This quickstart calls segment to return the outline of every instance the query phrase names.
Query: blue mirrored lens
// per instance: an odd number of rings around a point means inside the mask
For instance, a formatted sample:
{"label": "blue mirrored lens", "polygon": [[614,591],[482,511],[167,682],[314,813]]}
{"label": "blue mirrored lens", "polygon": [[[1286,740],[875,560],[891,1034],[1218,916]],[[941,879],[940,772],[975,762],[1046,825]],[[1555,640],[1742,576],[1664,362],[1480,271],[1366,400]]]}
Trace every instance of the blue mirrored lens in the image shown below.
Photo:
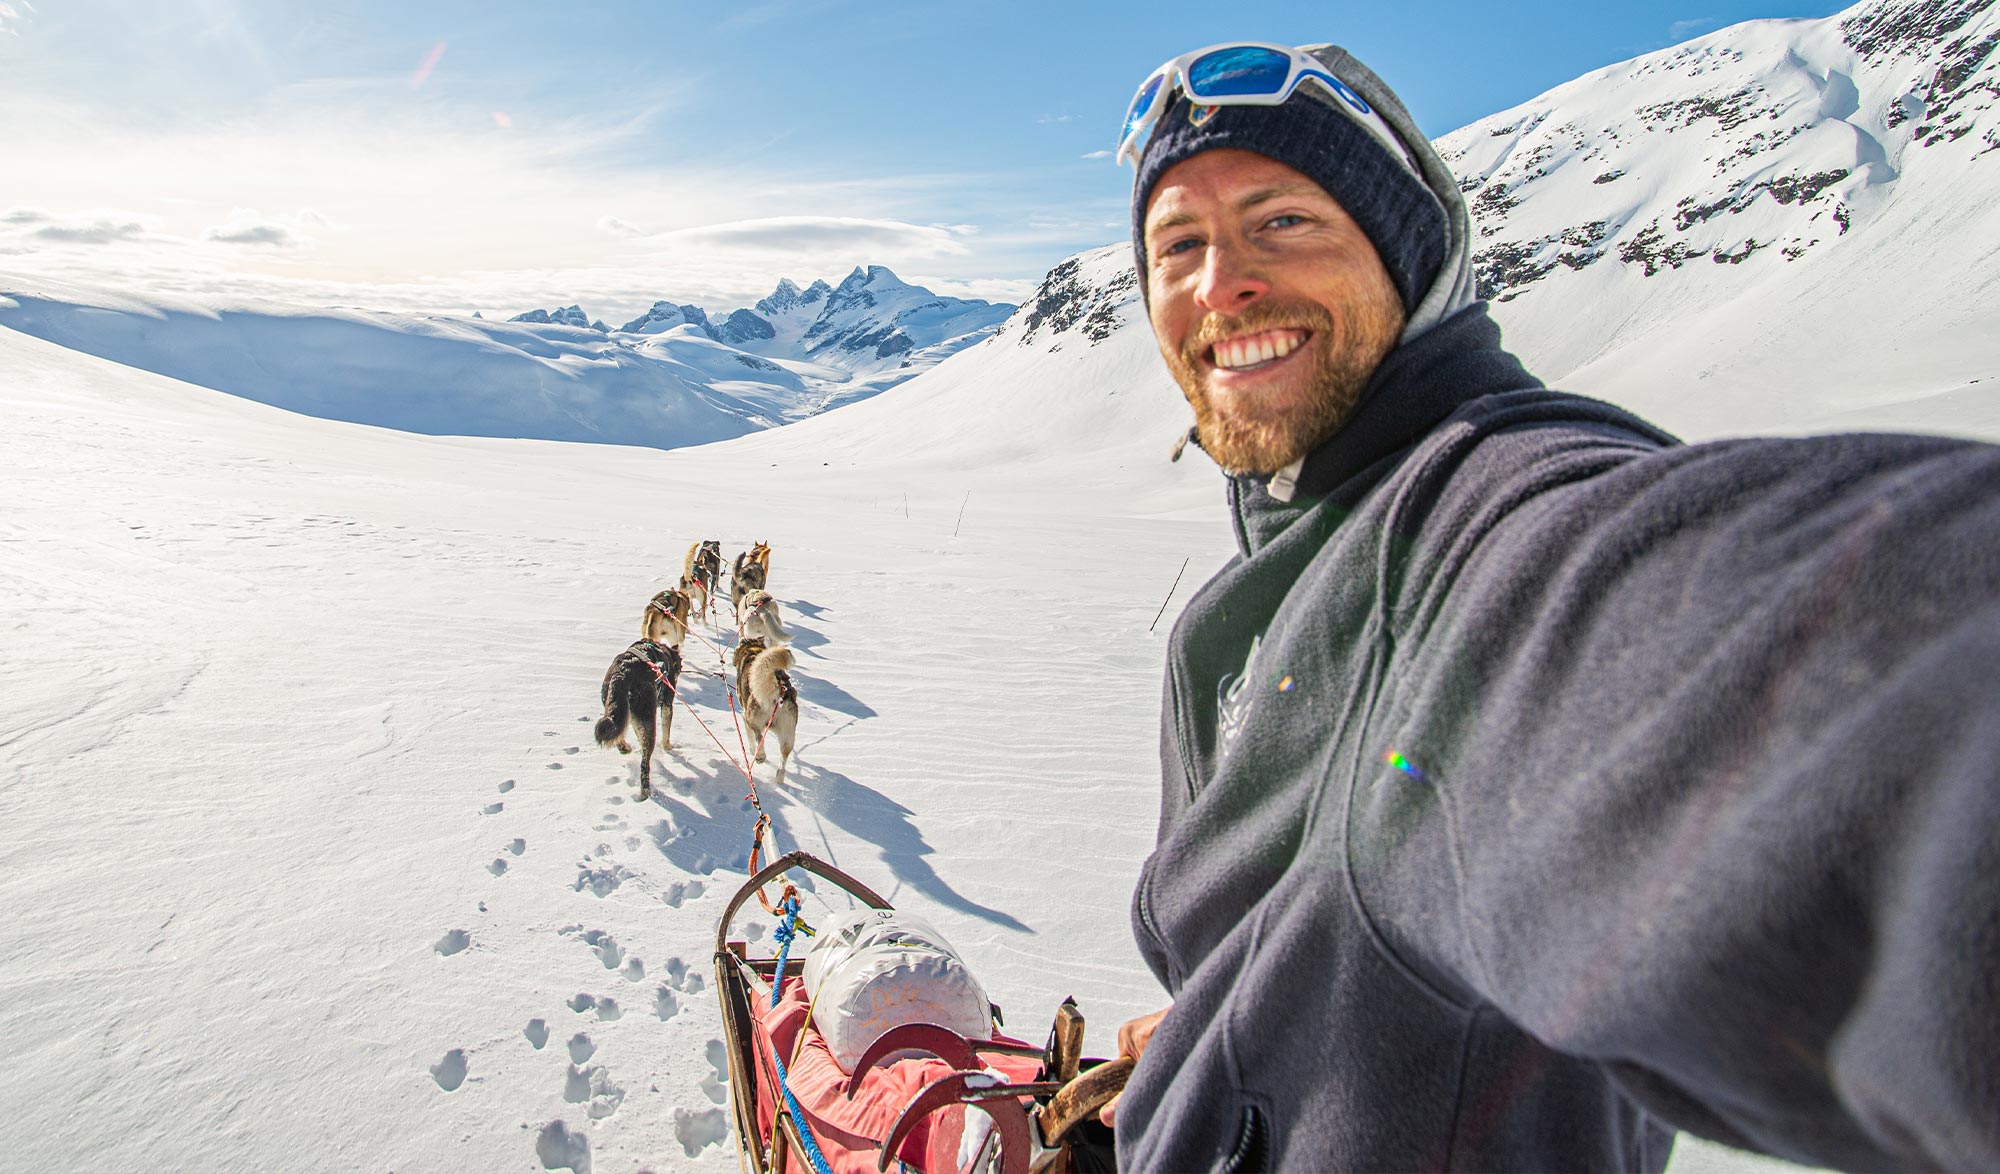
{"label": "blue mirrored lens", "polygon": [[1243,94],[1273,95],[1279,93],[1291,71],[1291,60],[1289,55],[1270,49],[1257,47],[1232,47],[1206,54],[1190,64],[1187,70],[1187,83],[1190,94],[1199,100]]}
{"label": "blue mirrored lens", "polygon": [[1165,81],[1164,75],[1156,74],[1143,85],[1134,99],[1124,122],[1121,138],[1129,137],[1135,128],[1146,118],[1159,94]]}

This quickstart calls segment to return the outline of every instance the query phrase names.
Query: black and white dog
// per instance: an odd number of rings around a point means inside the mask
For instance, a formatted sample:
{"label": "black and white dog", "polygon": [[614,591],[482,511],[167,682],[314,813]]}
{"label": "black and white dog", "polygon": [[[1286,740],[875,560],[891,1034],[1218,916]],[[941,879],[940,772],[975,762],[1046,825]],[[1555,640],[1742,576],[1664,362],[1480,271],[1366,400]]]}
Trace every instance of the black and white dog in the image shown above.
{"label": "black and white dog", "polygon": [[674,698],[682,663],[679,649],[642,638],[617,655],[607,670],[601,690],[604,714],[595,725],[595,740],[601,745],[615,745],[620,753],[631,753],[632,747],[626,736],[629,728],[637,729],[640,756],[640,800],[650,798],[650,765],[657,730],[659,748],[670,749]]}

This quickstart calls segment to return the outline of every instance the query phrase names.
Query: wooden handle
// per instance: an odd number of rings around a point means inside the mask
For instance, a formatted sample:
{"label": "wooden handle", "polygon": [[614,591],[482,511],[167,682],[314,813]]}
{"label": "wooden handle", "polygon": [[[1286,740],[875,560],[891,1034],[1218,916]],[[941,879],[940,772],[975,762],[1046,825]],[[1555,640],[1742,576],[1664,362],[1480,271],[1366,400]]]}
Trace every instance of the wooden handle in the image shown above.
{"label": "wooden handle", "polygon": [[1061,1145],[1067,1133],[1079,1123],[1094,1116],[1108,1101],[1122,1092],[1136,1063],[1131,1057],[1101,1063],[1066,1084],[1041,1111],[1038,1118],[1044,1145],[1050,1147]]}

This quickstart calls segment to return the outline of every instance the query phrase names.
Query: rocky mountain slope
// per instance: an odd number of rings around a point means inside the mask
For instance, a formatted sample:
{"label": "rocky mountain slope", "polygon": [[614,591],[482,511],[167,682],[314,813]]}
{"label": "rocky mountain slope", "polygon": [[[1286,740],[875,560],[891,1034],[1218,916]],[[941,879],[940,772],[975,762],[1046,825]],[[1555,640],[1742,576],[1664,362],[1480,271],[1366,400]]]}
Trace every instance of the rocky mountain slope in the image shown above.
{"label": "rocky mountain slope", "polygon": [[1991,0],[1871,0],[1824,20],[1757,20],[1595,72],[1437,140],[1474,212],[1478,274],[1513,344],[1547,377],[1584,390],[1629,397],[1669,418],[1691,403],[1728,400],[1749,409],[1742,424],[1776,422],[1791,399],[1784,387],[1831,347],[1853,356],[1833,377],[1853,380],[1855,407],[1868,408],[1871,386],[1902,385],[1948,394],[1995,372],[1986,341],[1996,337],[1994,255],[2000,248],[2000,56],[2000,14]]}

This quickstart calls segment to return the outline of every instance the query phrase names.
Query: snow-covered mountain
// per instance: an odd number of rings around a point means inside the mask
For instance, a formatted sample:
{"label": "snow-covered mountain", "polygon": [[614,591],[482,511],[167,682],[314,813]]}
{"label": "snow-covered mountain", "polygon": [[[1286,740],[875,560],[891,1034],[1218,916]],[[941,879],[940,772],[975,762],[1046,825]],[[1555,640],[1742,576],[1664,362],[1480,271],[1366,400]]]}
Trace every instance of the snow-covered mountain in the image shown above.
{"label": "snow-covered mountain", "polygon": [[577,304],[553,310],[536,309],[508,318],[509,322],[536,324],[551,324],[596,330],[602,332],[607,331],[608,327],[603,321],[591,321]]}
{"label": "snow-covered mountain", "polygon": [[894,387],[987,336],[1013,306],[948,298],[902,282],[884,267],[858,269],[836,290],[819,281],[804,291],[784,280],[770,298],[715,322],[701,307],[662,301],[615,333],[575,305],[528,311],[502,323],[476,318],[312,309],[256,302],[204,305],[38,282],[0,284],[0,325],[118,362],[311,415],[427,433],[606,442],[668,448],[711,442],[799,419]]}
{"label": "snow-covered mountain", "polygon": [[713,331],[716,337],[749,352],[772,358],[794,358],[848,373],[845,383],[827,386],[821,410],[874,395],[985,339],[1016,310],[1011,304],[947,297],[904,282],[884,266],[857,267],[835,287],[818,281],[803,290],[787,279],[751,310],[738,310]]}
{"label": "snow-covered mountain", "polygon": [[[781,363],[730,350],[701,335],[611,336],[585,326],[287,307],[262,302],[220,306],[135,298],[38,282],[31,286],[0,283],[0,325],[89,354],[309,415],[436,435],[495,436],[675,447],[726,439],[807,414],[821,395],[807,386],[807,375]],[[839,374],[813,368],[814,378]]]}
{"label": "snow-covered mountain", "polygon": [[[659,334],[687,324],[713,340],[771,358],[797,359],[871,377],[895,371],[895,378],[871,380],[878,391],[984,338],[1016,308],[1010,304],[946,297],[904,282],[884,266],[857,266],[837,287],[817,280],[803,290],[789,279],[781,279],[771,295],[715,319],[700,305],[661,300],[619,329],[623,333]],[[609,329],[574,305],[556,310],[534,310],[509,320]]]}
{"label": "snow-covered mountain", "polygon": [[[1867,424],[1873,406],[1914,395],[1943,395],[1958,413],[1972,381],[1995,375],[1992,341],[2000,332],[2000,122],[1993,108],[2000,99],[2000,14],[1991,0],[1873,0],[1822,20],[1756,20],[1592,73],[1437,140],[1474,210],[1476,264],[1511,344],[1552,382],[1627,400],[1678,427],[1722,411],[1737,429],[1796,421],[1801,396],[1835,408],[1825,424]],[[1805,371],[1833,381],[1834,396],[1795,386]]]}

